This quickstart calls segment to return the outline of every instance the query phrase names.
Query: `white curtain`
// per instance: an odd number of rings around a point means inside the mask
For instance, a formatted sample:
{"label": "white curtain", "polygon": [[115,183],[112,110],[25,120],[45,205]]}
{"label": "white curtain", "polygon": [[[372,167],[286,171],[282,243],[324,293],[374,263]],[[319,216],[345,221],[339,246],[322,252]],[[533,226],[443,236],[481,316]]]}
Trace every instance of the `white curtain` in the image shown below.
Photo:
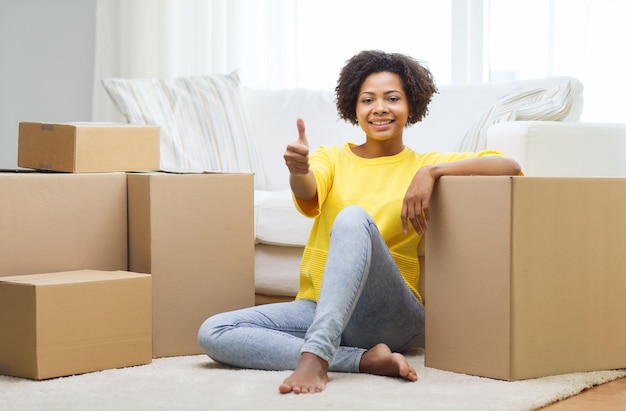
{"label": "white curtain", "polygon": [[295,87],[295,30],[296,0],[97,0],[96,22],[95,75],[93,95],[93,121],[120,121],[120,117],[101,84],[100,79],[110,77],[135,78],[156,78],[227,73],[237,70],[243,84],[254,87]]}
{"label": "white curtain", "polygon": [[332,88],[344,60],[363,48],[375,48],[405,52],[428,62],[439,84],[490,81],[506,81],[560,75],[576,76],[585,86],[586,106],[582,116],[585,121],[626,122],[623,106],[615,103],[626,93],[626,83],[620,81],[626,62],[616,42],[626,37],[626,26],[620,21],[626,12],[626,3],[621,0],[527,0],[523,2],[504,0],[387,0],[385,7],[399,14],[392,20],[373,17],[380,2],[361,0],[97,0],[96,61],[93,109],[93,121],[121,121],[99,81],[106,77],[168,77],[223,73],[238,70],[243,84],[247,86],[271,88],[298,87]]}

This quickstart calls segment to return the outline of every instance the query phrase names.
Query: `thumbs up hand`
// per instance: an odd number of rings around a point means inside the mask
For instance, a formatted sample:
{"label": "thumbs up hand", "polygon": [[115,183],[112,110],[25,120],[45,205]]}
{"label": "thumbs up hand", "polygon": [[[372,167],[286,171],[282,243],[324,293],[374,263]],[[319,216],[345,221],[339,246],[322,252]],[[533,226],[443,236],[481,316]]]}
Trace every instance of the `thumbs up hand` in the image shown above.
{"label": "thumbs up hand", "polygon": [[287,145],[286,151],[283,156],[286,164],[291,175],[303,175],[308,173],[309,169],[309,144],[306,135],[304,122],[300,117],[297,121],[298,136],[297,140]]}
{"label": "thumbs up hand", "polygon": [[307,150],[309,145],[306,135],[305,128],[305,127],[303,119],[299,118],[298,120],[297,118],[298,139],[298,143],[307,147]]}

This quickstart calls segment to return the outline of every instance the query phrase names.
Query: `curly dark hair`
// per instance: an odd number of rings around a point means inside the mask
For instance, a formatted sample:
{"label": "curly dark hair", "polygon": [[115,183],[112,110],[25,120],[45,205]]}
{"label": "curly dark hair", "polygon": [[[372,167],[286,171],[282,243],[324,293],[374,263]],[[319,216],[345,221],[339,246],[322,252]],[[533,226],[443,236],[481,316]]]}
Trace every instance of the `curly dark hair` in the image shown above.
{"label": "curly dark hair", "polygon": [[411,57],[397,53],[388,53],[377,50],[361,51],[348,60],[341,71],[335,90],[337,110],[340,118],[354,125],[358,124],[356,118],[356,106],[361,85],[370,74],[382,72],[390,72],[396,74],[401,78],[408,101],[410,116],[407,121],[406,127],[422,120],[428,113],[428,106],[434,94],[439,93],[431,73],[423,64]]}

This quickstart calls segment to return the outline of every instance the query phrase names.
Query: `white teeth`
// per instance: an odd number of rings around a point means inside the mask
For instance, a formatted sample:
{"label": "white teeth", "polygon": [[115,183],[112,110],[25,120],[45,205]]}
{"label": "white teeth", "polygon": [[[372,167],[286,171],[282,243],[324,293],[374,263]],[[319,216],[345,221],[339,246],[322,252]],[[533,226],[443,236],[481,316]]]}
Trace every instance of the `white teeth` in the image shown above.
{"label": "white teeth", "polygon": [[377,122],[372,122],[372,124],[377,125],[383,125],[391,123],[391,121],[379,121]]}

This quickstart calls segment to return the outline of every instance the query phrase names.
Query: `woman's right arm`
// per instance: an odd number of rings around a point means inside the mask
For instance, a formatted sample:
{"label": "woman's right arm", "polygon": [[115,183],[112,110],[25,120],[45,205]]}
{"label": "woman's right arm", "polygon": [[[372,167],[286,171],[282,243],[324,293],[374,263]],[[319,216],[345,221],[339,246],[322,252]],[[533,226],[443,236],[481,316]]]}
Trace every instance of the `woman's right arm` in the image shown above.
{"label": "woman's right arm", "polygon": [[307,201],[314,199],[317,193],[316,181],[314,175],[309,166],[309,145],[306,136],[304,123],[302,119],[298,119],[297,123],[299,138],[288,145],[283,157],[290,173],[289,181],[291,189],[296,197],[302,200]]}

